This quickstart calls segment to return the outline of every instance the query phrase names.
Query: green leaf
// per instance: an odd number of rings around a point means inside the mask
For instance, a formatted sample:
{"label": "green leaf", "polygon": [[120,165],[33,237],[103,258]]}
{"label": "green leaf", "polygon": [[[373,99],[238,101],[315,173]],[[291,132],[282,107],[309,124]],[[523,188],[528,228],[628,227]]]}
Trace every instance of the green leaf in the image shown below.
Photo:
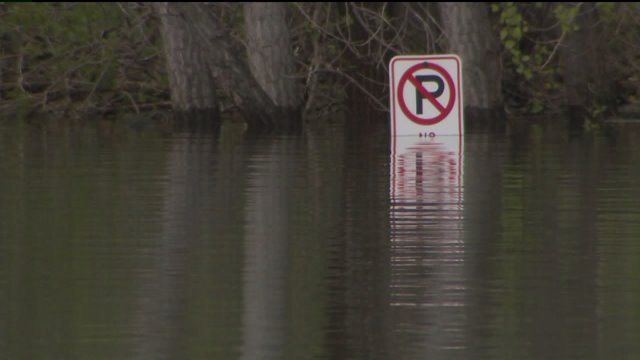
{"label": "green leaf", "polygon": [[520,27],[515,27],[513,30],[512,34],[514,38],[519,40],[522,36],[522,31]]}
{"label": "green leaf", "polygon": [[508,30],[505,28],[504,28],[500,30],[500,39],[502,40],[506,39],[509,34]]}
{"label": "green leaf", "polygon": [[531,80],[533,76],[532,70],[529,68],[528,68],[524,70],[524,75],[527,80]]}
{"label": "green leaf", "polygon": [[516,43],[515,42],[513,39],[509,39],[505,41],[505,47],[508,49],[512,49],[514,48]]}
{"label": "green leaf", "polygon": [[530,110],[533,114],[536,114],[542,112],[544,109],[543,105],[541,104],[539,100],[534,100],[531,105]]}

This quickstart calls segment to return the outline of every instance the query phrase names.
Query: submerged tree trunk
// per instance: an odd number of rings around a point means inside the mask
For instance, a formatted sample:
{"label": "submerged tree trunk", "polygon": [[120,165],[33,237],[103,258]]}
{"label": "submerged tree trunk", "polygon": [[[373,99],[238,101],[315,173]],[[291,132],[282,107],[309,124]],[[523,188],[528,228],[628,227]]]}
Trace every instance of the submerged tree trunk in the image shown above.
{"label": "submerged tree trunk", "polygon": [[[167,57],[184,58],[187,68],[192,61],[204,60],[207,69],[193,74],[211,80],[211,88],[215,87],[211,79],[215,77],[222,89],[233,101],[251,128],[273,127],[281,117],[282,112],[261,86],[251,72],[247,63],[238,48],[234,44],[232,36],[211,10],[211,5],[204,3],[184,3],[176,3],[164,4],[164,8],[168,9],[168,13],[160,13],[161,17],[175,17],[180,19],[179,23],[184,26],[184,35],[194,47],[199,49],[201,56],[185,58],[186,47],[166,47],[177,52]],[[159,5],[161,11],[163,6]]]}
{"label": "submerged tree trunk", "polygon": [[458,2],[440,2],[439,8],[443,23],[443,30],[448,43],[447,51],[459,55],[462,61],[463,77],[463,98],[467,118],[476,118],[476,115],[503,116],[502,77],[498,37],[492,29],[489,17],[489,7],[487,3]]}
{"label": "submerged tree trunk", "polygon": [[563,72],[565,94],[567,105],[574,115],[581,118],[590,110],[596,110],[596,106],[612,105],[613,84],[612,77],[607,72],[604,48],[606,40],[602,37],[604,33],[598,18],[596,7],[595,3],[586,3],[572,4],[579,9],[572,23],[578,26],[567,31],[565,43],[561,49],[561,61]]}
{"label": "submerged tree trunk", "polygon": [[[247,37],[247,47],[250,69],[256,80],[283,114],[292,116],[299,115],[301,104],[301,93],[294,75],[294,64],[289,31],[285,20],[286,4],[273,2],[249,2],[244,5],[244,12]],[[300,121],[297,119],[290,119],[294,121]]]}
{"label": "submerged tree trunk", "polygon": [[178,15],[175,9],[176,3],[159,2],[153,4],[156,13],[160,15],[161,23],[161,32],[163,40],[172,102],[174,109],[181,111],[206,110],[213,110],[217,112],[218,105],[215,82],[210,72],[200,44],[190,33],[189,25],[184,17]]}

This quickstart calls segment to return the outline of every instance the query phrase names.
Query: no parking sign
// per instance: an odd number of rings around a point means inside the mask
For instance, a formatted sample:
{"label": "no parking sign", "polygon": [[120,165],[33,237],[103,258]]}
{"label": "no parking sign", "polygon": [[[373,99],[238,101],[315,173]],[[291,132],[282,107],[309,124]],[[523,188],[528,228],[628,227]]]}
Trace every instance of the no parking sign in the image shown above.
{"label": "no parking sign", "polygon": [[462,81],[461,62],[457,55],[422,55],[420,56],[396,56],[390,62],[390,78],[391,124],[392,136],[405,136],[432,137],[446,135],[463,135]]}

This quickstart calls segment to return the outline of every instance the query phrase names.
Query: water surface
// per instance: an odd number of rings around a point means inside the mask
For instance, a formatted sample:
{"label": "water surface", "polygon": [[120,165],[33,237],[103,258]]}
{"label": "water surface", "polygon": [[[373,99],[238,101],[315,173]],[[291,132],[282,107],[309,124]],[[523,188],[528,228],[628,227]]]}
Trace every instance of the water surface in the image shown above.
{"label": "water surface", "polygon": [[0,359],[586,359],[633,359],[640,353],[640,223],[640,130],[631,125],[611,131],[572,135],[552,127],[532,126],[522,131],[493,134],[468,134],[460,144],[419,143],[394,147],[383,130],[350,136],[339,126],[331,126],[300,136],[257,136],[240,141],[226,136],[188,133],[122,132],[106,135],[92,129],[47,131],[2,123],[0,133]]}

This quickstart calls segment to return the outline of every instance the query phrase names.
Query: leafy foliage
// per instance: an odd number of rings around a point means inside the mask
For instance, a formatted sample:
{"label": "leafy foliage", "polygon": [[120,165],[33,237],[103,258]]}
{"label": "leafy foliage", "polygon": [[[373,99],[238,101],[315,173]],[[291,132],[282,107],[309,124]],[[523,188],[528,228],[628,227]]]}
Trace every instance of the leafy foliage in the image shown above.
{"label": "leafy foliage", "polygon": [[[149,5],[142,3],[48,3],[26,4],[0,3],[0,70],[2,106],[13,111],[18,107],[65,114],[106,114],[118,111],[139,111],[170,106],[169,87],[161,51],[158,21]],[[307,108],[322,112],[341,104],[349,97],[367,98],[372,108],[385,110],[387,106],[387,61],[395,54],[446,52],[437,6],[431,3],[290,3],[288,20],[298,78],[305,89]],[[491,4],[493,26],[502,46],[503,89],[506,106],[512,113],[525,114],[561,111],[564,106],[566,78],[562,68],[562,53],[568,37],[582,30],[576,20],[584,11],[584,3],[504,2]],[[639,5],[632,3],[603,3],[596,3],[598,23],[608,41],[602,49],[606,71],[617,88],[619,103],[636,102],[640,99],[640,46]],[[239,52],[244,51],[243,43],[244,31],[241,5],[233,3],[216,3],[208,5],[212,12],[228,29]],[[593,102],[589,111],[595,117],[608,113],[613,105],[605,102]]]}
{"label": "leafy foliage", "polygon": [[26,97],[38,111],[63,111],[68,114],[92,112],[108,113],[118,108],[132,108],[136,110],[150,103],[159,103],[168,99],[167,82],[159,70],[162,65],[158,47],[158,37],[150,12],[146,7],[134,4],[104,3],[42,3],[38,4],[3,4],[1,13],[0,31],[3,35],[2,92],[4,103],[10,105],[16,100]]}
{"label": "leafy foliage", "polygon": [[[637,61],[640,51],[640,31],[636,15],[639,5],[628,3],[597,3],[594,10],[585,10],[582,3],[546,3],[542,2],[524,3],[505,2],[491,4],[503,50],[504,76],[505,80],[504,89],[507,94],[507,106],[513,111],[520,113],[558,112],[564,108],[563,90],[567,80],[564,73],[562,61],[563,51],[567,51],[567,39],[575,33],[582,30],[577,20],[578,16],[589,11],[595,11],[597,22],[584,25],[603,33],[598,35],[607,40],[598,51],[603,60],[604,71],[610,77],[609,81],[617,87],[618,103],[633,102],[637,100],[639,72],[640,68]],[[592,118],[597,118],[609,112],[617,104],[595,101],[587,111]],[[584,44],[585,48],[594,44]]]}

